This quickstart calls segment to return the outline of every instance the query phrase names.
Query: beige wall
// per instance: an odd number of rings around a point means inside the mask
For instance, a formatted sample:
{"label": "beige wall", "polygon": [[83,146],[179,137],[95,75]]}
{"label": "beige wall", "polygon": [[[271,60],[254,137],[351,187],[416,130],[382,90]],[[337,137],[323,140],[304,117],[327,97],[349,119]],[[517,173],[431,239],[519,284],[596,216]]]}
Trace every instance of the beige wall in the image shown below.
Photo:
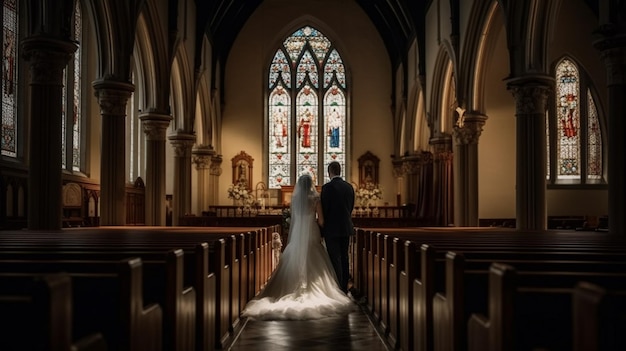
{"label": "beige wall", "polygon": [[505,82],[503,80],[509,73],[508,55],[504,27],[499,30],[494,28],[494,33],[498,38],[493,51],[485,56],[488,61],[485,82],[485,112],[488,117],[479,141],[479,218],[515,218],[515,176],[516,165],[515,154],[516,146],[515,107],[513,95],[507,91]]}

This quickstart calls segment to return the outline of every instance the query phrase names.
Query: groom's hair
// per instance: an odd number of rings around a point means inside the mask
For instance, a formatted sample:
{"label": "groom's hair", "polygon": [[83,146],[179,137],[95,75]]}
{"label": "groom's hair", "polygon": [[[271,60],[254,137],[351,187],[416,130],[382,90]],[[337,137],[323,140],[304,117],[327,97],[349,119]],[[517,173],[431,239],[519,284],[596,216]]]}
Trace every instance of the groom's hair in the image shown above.
{"label": "groom's hair", "polygon": [[341,175],[341,166],[339,162],[335,161],[332,161],[328,166],[328,171],[330,174],[338,176]]}

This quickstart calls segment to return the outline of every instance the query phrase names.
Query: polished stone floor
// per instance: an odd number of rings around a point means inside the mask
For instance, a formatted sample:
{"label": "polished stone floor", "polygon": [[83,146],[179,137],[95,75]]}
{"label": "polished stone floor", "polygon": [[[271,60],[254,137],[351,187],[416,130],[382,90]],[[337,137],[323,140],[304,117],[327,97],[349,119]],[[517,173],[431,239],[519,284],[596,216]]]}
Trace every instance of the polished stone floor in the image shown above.
{"label": "polished stone floor", "polygon": [[234,341],[229,350],[235,351],[252,350],[284,351],[303,350],[336,351],[359,350],[386,351],[391,350],[382,340],[363,309],[358,308],[353,312],[344,316],[332,317],[318,320],[300,321],[269,321],[247,320],[241,332]]}

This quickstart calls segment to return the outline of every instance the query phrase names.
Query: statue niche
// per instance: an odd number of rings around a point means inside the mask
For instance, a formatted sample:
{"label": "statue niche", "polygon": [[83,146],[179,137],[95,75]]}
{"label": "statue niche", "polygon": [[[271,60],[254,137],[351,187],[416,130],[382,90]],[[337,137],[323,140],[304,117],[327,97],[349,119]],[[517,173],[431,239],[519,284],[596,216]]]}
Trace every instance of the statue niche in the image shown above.
{"label": "statue niche", "polygon": [[253,163],[254,159],[244,151],[242,151],[231,159],[232,163],[232,184],[242,183],[245,184],[248,190],[252,190],[252,181]]}

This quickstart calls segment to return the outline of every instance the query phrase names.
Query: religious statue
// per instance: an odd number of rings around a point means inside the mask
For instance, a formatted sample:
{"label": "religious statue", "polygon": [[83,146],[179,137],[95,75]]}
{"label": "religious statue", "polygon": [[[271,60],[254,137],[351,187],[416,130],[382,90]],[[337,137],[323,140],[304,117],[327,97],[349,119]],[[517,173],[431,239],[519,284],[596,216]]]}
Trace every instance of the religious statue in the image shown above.
{"label": "religious statue", "polygon": [[342,124],[341,117],[334,106],[333,109],[329,116],[328,126],[329,124],[328,134],[330,139],[329,144],[330,147],[338,148],[340,145],[339,141],[340,135],[340,128]]}
{"label": "religious statue", "polygon": [[301,146],[304,148],[311,148],[311,140],[312,118],[313,116],[308,107],[301,116],[300,122],[298,128],[298,135],[301,139]]}
{"label": "religious statue", "polygon": [[287,135],[286,116],[286,112],[281,110],[283,109],[279,108],[274,114],[274,120],[273,135],[275,139],[275,143],[276,147],[281,148],[284,146],[284,141]]}

